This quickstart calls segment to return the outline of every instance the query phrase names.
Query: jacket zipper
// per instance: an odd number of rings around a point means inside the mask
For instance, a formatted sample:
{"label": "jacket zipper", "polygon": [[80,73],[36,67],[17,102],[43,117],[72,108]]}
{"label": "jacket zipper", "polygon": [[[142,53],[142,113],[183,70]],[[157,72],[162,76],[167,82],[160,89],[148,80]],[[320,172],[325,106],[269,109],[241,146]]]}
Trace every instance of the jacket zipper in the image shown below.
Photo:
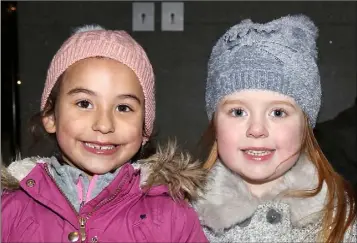
{"label": "jacket zipper", "polygon": [[104,200],[97,205],[86,217],[86,219],[90,219],[88,218],[91,217],[93,213],[101,207],[113,200],[118,194],[121,190],[123,186],[124,185],[125,185],[128,179],[128,174],[126,174],[124,178],[121,182],[120,184],[113,195],[110,197]]}
{"label": "jacket zipper", "polygon": [[79,215],[74,207],[65,194],[59,186],[58,186],[53,177],[49,171],[48,166],[48,164],[45,164],[45,170],[48,175],[54,183],[61,193],[73,210],[74,214],[76,215],[79,221],[80,225],[80,232],[81,242],[85,241],[86,237],[85,231],[85,227],[86,219],[82,217]]}
{"label": "jacket zipper", "polygon": [[85,231],[86,218],[82,217],[79,218],[80,226],[80,232],[81,242],[84,242],[86,239],[86,229]]}
{"label": "jacket zipper", "polygon": [[65,194],[55,181],[48,168],[48,164],[45,164],[45,170],[48,175],[51,179],[72,208],[79,221],[80,226],[79,230],[80,232],[81,242],[84,242],[86,239],[86,223],[93,213],[101,207],[106,204],[113,200],[118,194],[121,190],[123,186],[126,182],[128,179],[128,174],[126,174],[123,180],[115,192],[111,197],[106,199],[101,202],[89,213],[88,213],[86,217],[82,217],[78,214],[76,210]]}

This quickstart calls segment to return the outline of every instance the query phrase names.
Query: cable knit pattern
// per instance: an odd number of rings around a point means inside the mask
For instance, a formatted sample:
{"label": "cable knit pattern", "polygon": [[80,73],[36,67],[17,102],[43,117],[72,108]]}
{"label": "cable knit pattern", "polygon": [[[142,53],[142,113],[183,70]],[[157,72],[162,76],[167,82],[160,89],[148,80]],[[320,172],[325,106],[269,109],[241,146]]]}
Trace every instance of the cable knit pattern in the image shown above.
{"label": "cable knit pattern", "polygon": [[321,103],[321,90],[320,77],[317,62],[317,53],[316,40],[318,36],[318,29],[308,17],[303,15],[290,15],[262,24],[253,22],[249,19],[244,20],[240,23],[233,26],[219,39],[213,48],[209,59],[205,99],[208,118],[211,119],[220,101],[226,96],[239,91],[248,89],[267,90],[279,93],[293,98],[296,102],[307,115],[311,126],[315,126]]}
{"label": "cable knit pattern", "polygon": [[[54,86],[61,74],[69,67],[76,62],[83,59],[97,56],[110,58],[118,61],[126,65],[133,70],[137,76],[142,87],[145,99],[145,129],[148,137],[152,133],[155,116],[155,93],[154,72],[151,64],[144,49],[125,31],[118,31],[106,30],[99,26],[95,25],[91,26],[85,26],[76,30],[76,32],[67,40],[63,44],[53,58],[47,73],[47,77],[41,101],[41,111],[44,108],[48,98]],[[147,141],[147,137],[144,139]]]}

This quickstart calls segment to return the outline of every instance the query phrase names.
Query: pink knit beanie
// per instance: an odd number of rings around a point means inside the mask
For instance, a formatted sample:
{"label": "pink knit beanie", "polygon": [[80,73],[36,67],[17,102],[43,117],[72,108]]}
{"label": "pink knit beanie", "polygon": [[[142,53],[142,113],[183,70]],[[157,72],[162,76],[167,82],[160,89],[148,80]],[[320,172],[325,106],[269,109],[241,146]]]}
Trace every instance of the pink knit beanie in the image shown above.
{"label": "pink knit beanie", "polygon": [[150,62],[144,50],[129,34],[124,31],[118,31],[106,30],[97,25],[90,25],[79,28],[67,41],[65,41],[53,58],[49,67],[41,102],[41,111],[45,107],[47,100],[52,90],[60,75],[64,73],[66,69],[76,62],[83,59],[91,57],[107,57],[118,61],[126,65],[134,71],[142,87],[145,99],[145,132],[147,136],[143,139],[147,141],[153,130],[153,124],[155,117],[155,92],[154,73]]}

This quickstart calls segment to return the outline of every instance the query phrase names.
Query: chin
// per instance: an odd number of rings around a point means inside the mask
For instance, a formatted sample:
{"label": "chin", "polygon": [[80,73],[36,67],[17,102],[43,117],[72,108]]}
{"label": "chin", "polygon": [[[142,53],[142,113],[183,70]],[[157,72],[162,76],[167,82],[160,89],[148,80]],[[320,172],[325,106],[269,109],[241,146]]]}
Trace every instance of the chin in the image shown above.
{"label": "chin", "polygon": [[105,174],[109,172],[111,172],[117,169],[119,166],[118,167],[110,168],[84,168],[87,172],[93,175],[100,175]]}
{"label": "chin", "polygon": [[250,183],[257,184],[261,184],[265,182],[266,181],[266,177],[248,176],[244,176],[244,179],[250,182]]}
{"label": "chin", "polygon": [[270,178],[271,174],[259,174],[257,175],[256,173],[250,174],[252,173],[246,173],[248,174],[243,174],[240,176],[244,177],[242,178],[248,182],[255,184],[262,184],[267,182],[271,180],[267,178]]}

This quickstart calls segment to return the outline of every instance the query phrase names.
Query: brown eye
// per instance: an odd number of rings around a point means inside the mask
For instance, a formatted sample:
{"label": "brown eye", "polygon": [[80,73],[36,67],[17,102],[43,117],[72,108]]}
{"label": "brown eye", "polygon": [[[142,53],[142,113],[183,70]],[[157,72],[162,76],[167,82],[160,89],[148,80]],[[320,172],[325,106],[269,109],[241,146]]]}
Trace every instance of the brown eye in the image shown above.
{"label": "brown eye", "polygon": [[81,101],[80,101],[76,103],[77,105],[78,106],[82,108],[87,109],[92,108],[92,107],[91,103],[87,100],[83,100]]}
{"label": "brown eye", "polygon": [[121,112],[129,112],[133,110],[129,107],[130,106],[125,105],[119,105],[117,108],[118,111]]}

